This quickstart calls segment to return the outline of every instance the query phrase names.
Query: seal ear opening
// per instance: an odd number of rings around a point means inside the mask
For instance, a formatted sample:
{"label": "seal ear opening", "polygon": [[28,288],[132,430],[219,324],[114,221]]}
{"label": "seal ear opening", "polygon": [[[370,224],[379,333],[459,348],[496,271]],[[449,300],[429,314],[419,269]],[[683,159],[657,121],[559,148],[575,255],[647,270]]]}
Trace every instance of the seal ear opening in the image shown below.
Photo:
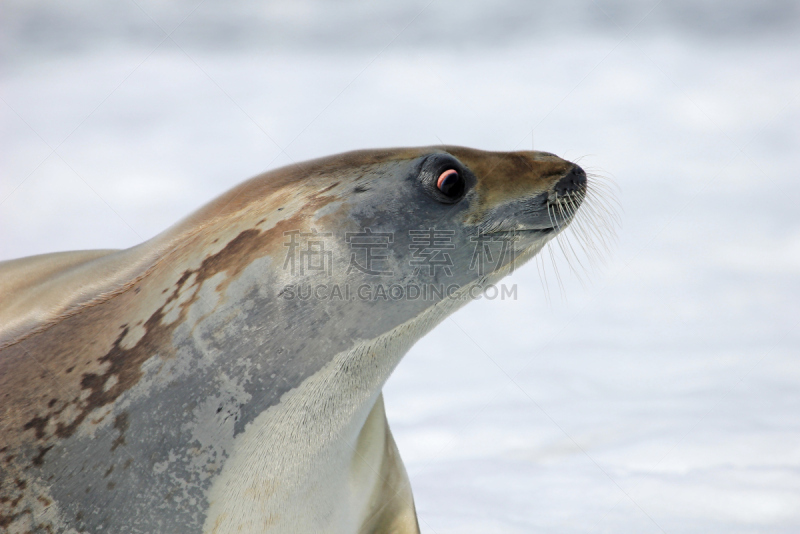
{"label": "seal ear opening", "polygon": [[467,169],[455,158],[448,154],[436,154],[428,157],[423,161],[419,173],[419,181],[428,194],[440,203],[447,204],[454,204],[463,199],[474,179]]}

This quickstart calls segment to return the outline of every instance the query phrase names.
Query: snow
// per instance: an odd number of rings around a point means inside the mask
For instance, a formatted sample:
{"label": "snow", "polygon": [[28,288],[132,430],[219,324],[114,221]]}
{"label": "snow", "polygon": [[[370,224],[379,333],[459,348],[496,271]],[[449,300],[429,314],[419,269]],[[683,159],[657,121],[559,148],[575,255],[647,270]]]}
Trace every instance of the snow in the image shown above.
{"label": "snow", "polygon": [[248,176],[295,161],[356,148],[449,143],[498,150],[538,148],[572,159],[616,182],[623,222],[609,258],[573,272],[557,250],[558,279],[549,260],[520,268],[506,283],[518,286],[518,300],[481,299],[455,314],[412,349],[385,387],[387,413],[414,487],[421,527],[425,534],[515,532],[800,532],[800,305],[800,150],[800,18],[793,2],[674,2],[569,2],[562,4],[421,2],[385,4],[294,2],[216,4],[211,1],[196,3],[7,2],[0,32],[4,66],[0,74],[0,260],[57,250],[128,247],[152,236]]}

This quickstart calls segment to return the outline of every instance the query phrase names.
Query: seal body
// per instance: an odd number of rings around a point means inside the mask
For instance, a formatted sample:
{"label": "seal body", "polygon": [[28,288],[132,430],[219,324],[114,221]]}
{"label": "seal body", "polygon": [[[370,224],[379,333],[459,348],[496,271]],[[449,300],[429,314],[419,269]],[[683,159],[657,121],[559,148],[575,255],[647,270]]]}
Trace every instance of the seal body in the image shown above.
{"label": "seal body", "polygon": [[279,169],[251,179],[148,242],[126,250],[58,253],[0,263],[0,525],[2,532],[251,533],[322,533],[419,532],[410,485],[385,418],[380,388],[410,346],[448,315],[527,259],[568,224],[586,194],[586,176],[580,168],[551,154],[536,152],[494,153],[458,147],[427,147],[352,152]]}

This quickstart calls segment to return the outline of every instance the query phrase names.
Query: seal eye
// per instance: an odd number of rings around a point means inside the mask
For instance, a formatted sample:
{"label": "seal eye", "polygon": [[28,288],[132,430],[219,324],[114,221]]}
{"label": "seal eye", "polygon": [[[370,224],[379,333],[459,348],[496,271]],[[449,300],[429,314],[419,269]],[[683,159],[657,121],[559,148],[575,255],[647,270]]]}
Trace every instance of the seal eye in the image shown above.
{"label": "seal eye", "polygon": [[437,202],[444,204],[454,204],[460,202],[465,196],[470,188],[475,182],[475,178],[468,168],[463,165],[455,158],[449,154],[443,153],[437,153],[426,156],[418,165],[416,179],[424,192]]}
{"label": "seal eye", "polygon": [[441,173],[438,178],[436,183],[438,190],[450,199],[455,199],[461,196],[465,189],[465,181],[458,171],[451,168]]}

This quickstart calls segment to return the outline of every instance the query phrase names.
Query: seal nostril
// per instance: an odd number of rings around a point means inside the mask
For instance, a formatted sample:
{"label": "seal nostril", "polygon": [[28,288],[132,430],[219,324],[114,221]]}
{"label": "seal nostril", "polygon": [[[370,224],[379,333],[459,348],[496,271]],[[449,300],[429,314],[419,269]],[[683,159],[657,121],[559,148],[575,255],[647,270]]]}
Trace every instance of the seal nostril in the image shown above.
{"label": "seal nostril", "polygon": [[567,174],[557,182],[553,188],[554,192],[560,195],[564,195],[569,194],[581,189],[585,188],[587,180],[585,171],[578,165],[574,165]]}

